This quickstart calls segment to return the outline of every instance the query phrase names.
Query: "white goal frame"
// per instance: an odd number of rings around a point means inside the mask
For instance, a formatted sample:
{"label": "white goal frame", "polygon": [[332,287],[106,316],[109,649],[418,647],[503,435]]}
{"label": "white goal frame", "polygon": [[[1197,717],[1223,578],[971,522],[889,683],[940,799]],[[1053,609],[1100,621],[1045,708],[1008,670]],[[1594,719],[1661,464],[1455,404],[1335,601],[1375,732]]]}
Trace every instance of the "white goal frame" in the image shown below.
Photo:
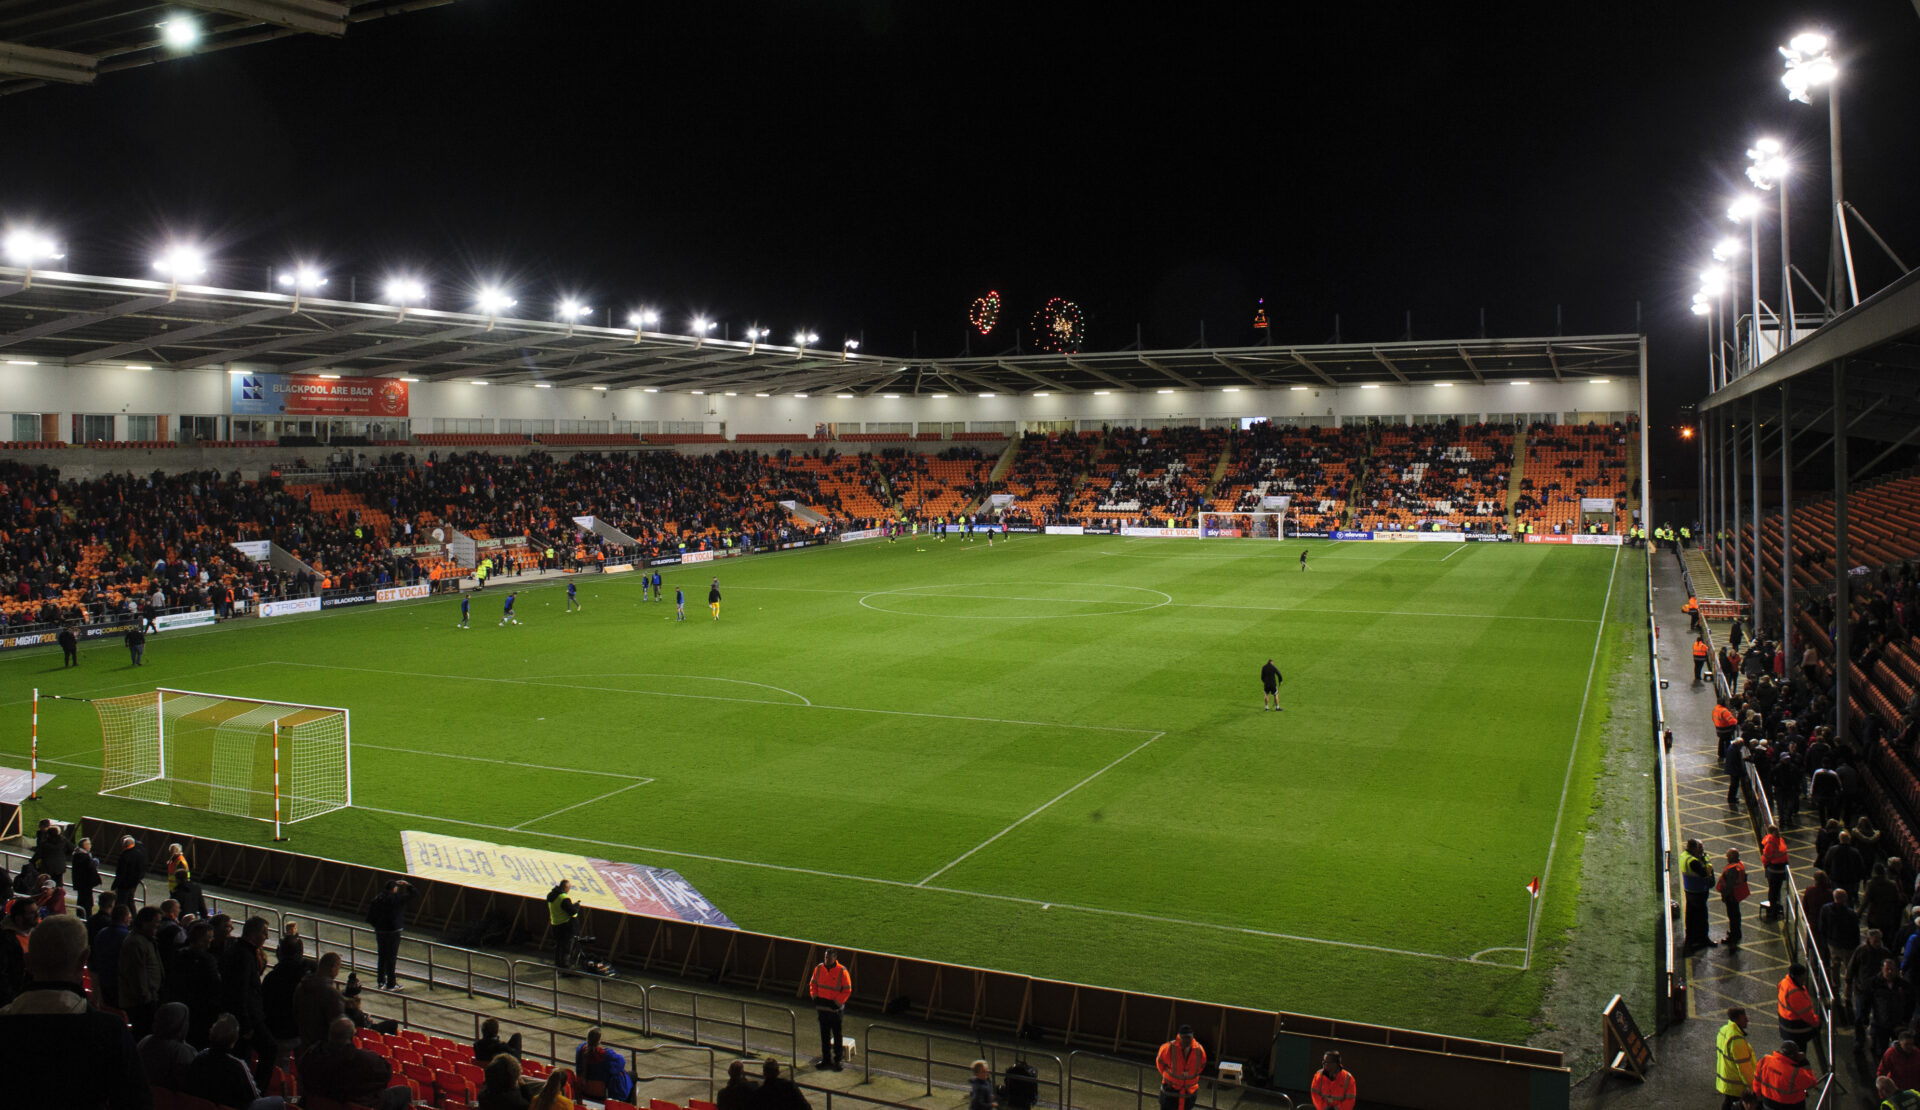
{"label": "white goal frame", "polygon": [[[352,806],[351,725],[347,708],[267,700],[159,687],[149,694],[94,700],[103,730],[101,794],[271,821],[278,840],[283,826]],[[239,710],[203,726],[212,733],[205,781],[183,775],[168,751],[178,727],[174,719],[226,706]],[[318,792],[307,786],[315,760],[331,764],[337,743],[339,781]],[[252,762],[262,753],[269,758],[271,810],[249,804],[255,795],[265,804],[269,790],[253,785],[265,777]],[[177,800],[175,786],[205,790],[206,805]],[[331,718],[338,719],[337,741],[331,731]],[[222,776],[223,751],[228,770],[236,775]],[[290,790],[283,788],[283,767],[288,773]],[[302,738],[302,732],[319,733],[312,741]],[[315,776],[323,781],[331,777],[323,771]]]}
{"label": "white goal frame", "polygon": [[1198,536],[1202,539],[1240,538],[1281,540],[1285,538],[1285,526],[1289,513],[1285,511],[1260,510],[1247,512],[1201,512],[1197,514]]}

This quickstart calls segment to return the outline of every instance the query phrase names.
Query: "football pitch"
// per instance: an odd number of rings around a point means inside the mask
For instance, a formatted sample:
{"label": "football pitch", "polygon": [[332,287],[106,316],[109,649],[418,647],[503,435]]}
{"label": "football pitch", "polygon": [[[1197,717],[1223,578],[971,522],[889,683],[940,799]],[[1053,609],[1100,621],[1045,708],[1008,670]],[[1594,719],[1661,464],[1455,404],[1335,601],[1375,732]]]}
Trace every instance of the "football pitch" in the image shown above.
{"label": "football pitch", "polygon": [[[57,650],[0,657],[10,762],[23,762],[30,688],[85,698],[172,687],[351,709],[354,807],[290,827],[288,849],[399,868],[404,828],[675,868],[743,928],[1079,982],[1499,1039],[1524,1040],[1573,913],[1611,671],[1644,611],[1644,554],[1608,547],[1017,536],[995,545],[921,536],[664,569],[666,601],[642,601],[639,575],[580,577],[581,612],[566,613],[564,583],[542,583],[519,593],[519,625],[499,626],[504,587],[475,596],[469,631],[452,597],[154,635],[137,672],[117,640],[83,645],[80,670],[61,672]],[[272,837],[260,822],[99,796],[100,729],[88,705],[41,702],[41,763],[65,788],[27,817],[95,814],[253,843]],[[1529,879],[1546,876],[1542,928],[1525,973]],[[1280,712],[1262,711],[1259,669],[1271,657],[1285,674]],[[726,597],[717,623],[704,602],[716,574]],[[686,621],[674,621],[674,587],[687,593]]]}

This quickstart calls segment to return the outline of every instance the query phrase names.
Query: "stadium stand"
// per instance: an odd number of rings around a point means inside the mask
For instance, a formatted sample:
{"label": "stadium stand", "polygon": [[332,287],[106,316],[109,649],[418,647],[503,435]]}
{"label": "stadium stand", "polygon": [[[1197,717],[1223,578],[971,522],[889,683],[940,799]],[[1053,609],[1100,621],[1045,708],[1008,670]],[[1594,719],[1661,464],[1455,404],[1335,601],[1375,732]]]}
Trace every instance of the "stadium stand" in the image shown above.
{"label": "stadium stand", "polygon": [[1508,489],[1513,455],[1512,428],[1450,422],[1438,425],[1380,427],[1372,436],[1353,526],[1369,530],[1406,530],[1439,526],[1449,530],[1488,531],[1504,530]]}
{"label": "stadium stand", "polygon": [[1631,494],[1627,477],[1629,428],[1625,425],[1533,425],[1528,430],[1520,493],[1513,505],[1516,520],[1524,521],[1536,531],[1560,533],[1582,530],[1581,498],[1611,498],[1614,506],[1606,531],[1620,532],[1629,519],[1625,506]]}
{"label": "stadium stand", "polygon": [[1349,466],[1365,448],[1365,438],[1360,428],[1285,428],[1261,422],[1235,436],[1228,469],[1212,499],[1212,511],[1254,511],[1260,507],[1262,496],[1283,494],[1291,498],[1290,512],[1298,527],[1323,530],[1341,526],[1348,495]]}

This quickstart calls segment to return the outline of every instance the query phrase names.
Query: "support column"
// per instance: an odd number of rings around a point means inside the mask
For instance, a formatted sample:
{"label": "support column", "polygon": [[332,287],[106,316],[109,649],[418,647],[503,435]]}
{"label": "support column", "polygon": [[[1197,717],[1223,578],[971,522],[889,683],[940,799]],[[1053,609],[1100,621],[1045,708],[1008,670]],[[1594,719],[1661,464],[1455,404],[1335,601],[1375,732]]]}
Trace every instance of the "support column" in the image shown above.
{"label": "support column", "polygon": [[1740,488],[1740,438],[1738,425],[1731,417],[1731,406],[1727,406],[1730,418],[1728,424],[1730,454],[1731,490],[1731,512],[1729,521],[1732,573],[1732,596],[1748,602],[1751,609],[1755,608],[1751,593],[1743,589],[1742,560],[1742,547],[1738,534],[1742,512]]}
{"label": "support column", "polygon": [[1780,591],[1782,620],[1780,644],[1788,664],[1790,675],[1794,657],[1793,608],[1793,540],[1791,511],[1792,491],[1792,447],[1793,431],[1790,418],[1790,386],[1783,382],[1780,388],[1781,452],[1781,488],[1782,550]]}
{"label": "support column", "polygon": [[1761,457],[1760,453],[1761,425],[1759,399],[1757,392],[1751,399],[1749,438],[1751,457],[1751,509],[1752,523],[1751,560],[1753,597],[1753,610],[1755,629],[1759,627],[1759,607],[1762,602],[1764,577],[1762,569],[1761,552],[1762,507],[1760,489]]}
{"label": "support column", "polygon": [[1833,451],[1835,518],[1834,596],[1835,736],[1840,739],[1850,738],[1849,720],[1850,690],[1850,599],[1847,496],[1849,484],[1845,379],[1845,363],[1842,359],[1833,365],[1834,439]]}

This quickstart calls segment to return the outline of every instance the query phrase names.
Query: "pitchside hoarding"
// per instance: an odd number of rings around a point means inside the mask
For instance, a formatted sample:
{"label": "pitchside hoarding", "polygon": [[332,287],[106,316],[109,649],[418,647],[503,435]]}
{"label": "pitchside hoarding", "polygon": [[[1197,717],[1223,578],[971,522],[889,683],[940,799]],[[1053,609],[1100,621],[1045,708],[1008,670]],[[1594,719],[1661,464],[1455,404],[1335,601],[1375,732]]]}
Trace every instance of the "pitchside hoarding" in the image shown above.
{"label": "pitchside hoarding", "polygon": [[333,378],[314,375],[253,374],[230,375],[231,410],[234,415],[271,416],[329,415],[380,418],[397,418],[409,416],[408,383],[388,378]]}
{"label": "pitchside hoarding", "polygon": [[583,906],[732,928],[739,928],[676,871],[537,849],[503,845],[419,831],[401,831],[408,874],[478,889],[544,898],[562,878],[572,881],[571,897]]}

